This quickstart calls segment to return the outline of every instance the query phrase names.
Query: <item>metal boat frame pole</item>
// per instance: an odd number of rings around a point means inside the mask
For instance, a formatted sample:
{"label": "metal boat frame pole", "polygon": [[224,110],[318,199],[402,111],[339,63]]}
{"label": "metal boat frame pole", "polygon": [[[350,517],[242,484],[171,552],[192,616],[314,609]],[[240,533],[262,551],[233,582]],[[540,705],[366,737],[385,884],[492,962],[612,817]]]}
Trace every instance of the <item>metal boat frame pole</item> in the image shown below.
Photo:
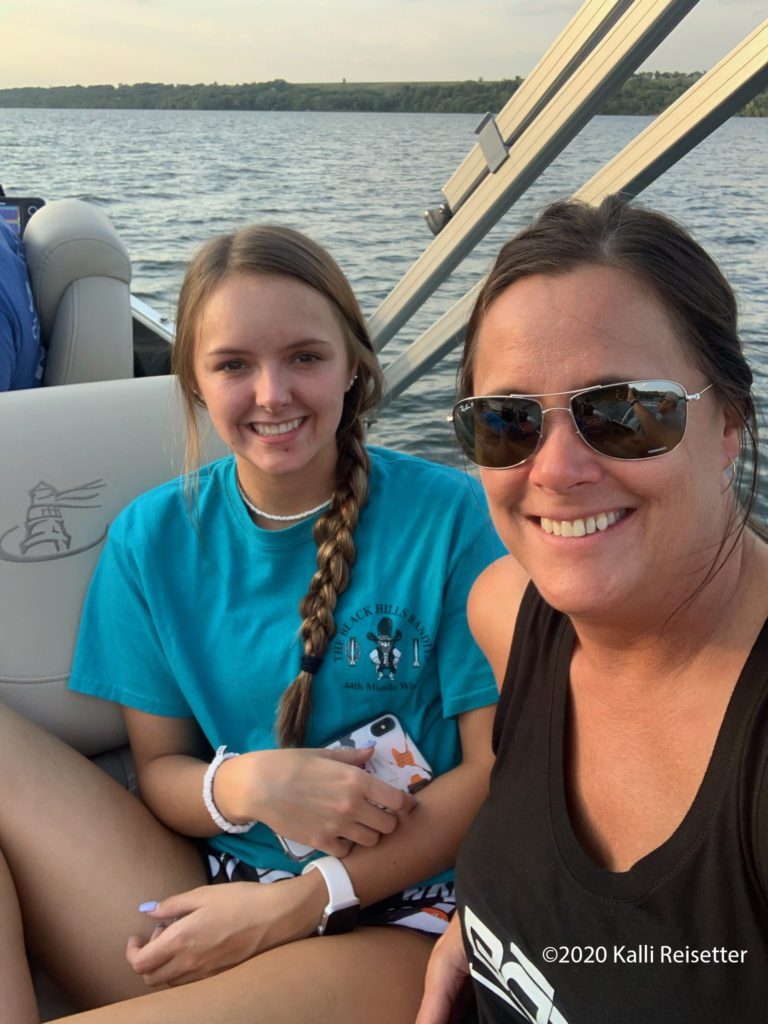
{"label": "metal boat frame pole", "polygon": [[574,198],[596,204],[606,195],[619,192],[632,198],[654,181],[730,117],[737,113],[752,98],[768,86],[768,18],[713,68],[695,83],[674,103],[574,194]]}
{"label": "metal boat frame pole", "polygon": [[[600,41],[635,0],[587,0],[538,62],[493,121],[506,157],[508,150],[568,80]],[[443,187],[445,214],[453,215],[487,175],[496,169],[490,163],[482,139],[477,143]],[[479,126],[475,133],[481,135],[482,130]]]}
{"label": "metal boat frame pole", "polygon": [[[583,186],[574,193],[574,198],[597,205],[607,194],[620,193],[630,199],[654,181],[768,84],[768,20],[766,20],[659,116]],[[386,388],[381,407],[389,404],[419,377],[438,362],[463,339],[466,324],[482,284],[481,280],[404,352],[386,367]]]}
{"label": "metal boat frame pole", "polygon": [[[559,89],[529,122],[496,170],[484,178],[370,318],[369,325],[375,349],[381,349],[516,200],[538,177],[610,96],[696,4],[695,0],[635,0],[601,37],[597,31],[592,35],[598,40]],[[587,49],[580,28],[573,58]],[[615,18],[614,5],[606,5],[606,15]],[[537,80],[546,68],[537,69]],[[569,35],[573,21],[563,35]]]}

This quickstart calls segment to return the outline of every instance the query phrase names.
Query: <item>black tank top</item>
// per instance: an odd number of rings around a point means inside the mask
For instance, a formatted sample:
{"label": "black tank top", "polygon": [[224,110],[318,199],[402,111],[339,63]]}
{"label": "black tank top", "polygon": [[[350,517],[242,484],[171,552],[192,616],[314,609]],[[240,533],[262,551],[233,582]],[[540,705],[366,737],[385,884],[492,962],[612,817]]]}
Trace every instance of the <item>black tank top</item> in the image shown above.
{"label": "black tank top", "polygon": [[615,874],[597,865],[583,849],[572,828],[567,807],[563,757],[569,672],[575,634],[568,619],[548,606],[531,585],[523,599],[494,728],[495,763],[489,796],[470,830],[459,857],[456,891],[481,1022],[529,1021],[538,1024],[762,1024],[768,1023],[768,815],[764,815],[768,788],[768,622],[762,629],[731,697],[705,776],[689,811],[670,838],[627,871]]}

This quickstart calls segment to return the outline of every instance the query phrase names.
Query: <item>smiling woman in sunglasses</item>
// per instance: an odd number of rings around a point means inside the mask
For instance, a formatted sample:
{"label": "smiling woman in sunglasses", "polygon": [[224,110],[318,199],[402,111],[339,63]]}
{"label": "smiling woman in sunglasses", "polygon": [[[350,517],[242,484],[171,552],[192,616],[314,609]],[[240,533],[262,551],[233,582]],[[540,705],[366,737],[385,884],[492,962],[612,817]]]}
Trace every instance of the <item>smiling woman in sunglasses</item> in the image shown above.
{"label": "smiling woman in sunglasses", "polygon": [[463,846],[458,875],[460,913],[433,955],[418,1024],[444,1024],[468,973],[474,981],[480,1022],[545,1021],[557,1024],[765,1021],[768,994],[768,549],[751,514],[757,479],[757,433],[751,374],[738,339],[734,294],[713,261],[683,229],[665,217],[610,197],[597,209],[574,202],[555,203],[501,251],[469,322],[453,421],[461,449],[479,469],[494,521],[511,555],[485,570],[469,597],[469,622],[503,689],[493,736],[497,755],[490,794]]}

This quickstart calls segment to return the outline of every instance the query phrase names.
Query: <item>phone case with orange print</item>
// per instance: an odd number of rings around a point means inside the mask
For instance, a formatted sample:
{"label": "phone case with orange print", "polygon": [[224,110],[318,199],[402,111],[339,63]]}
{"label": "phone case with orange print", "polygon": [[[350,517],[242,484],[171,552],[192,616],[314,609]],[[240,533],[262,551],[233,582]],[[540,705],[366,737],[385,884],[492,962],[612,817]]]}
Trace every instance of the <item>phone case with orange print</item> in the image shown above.
{"label": "phone case with orange print", "polygon": [[[327,744],[327,749],[356,749],[368,747],[375,744],[374,754],[362,768],[395,788],[414,794],[433,780],[433,770],[395,715],[386,713]],[[286,855],[296,861],[304,860],[316,851],[312,848],[279,835],[278,839]]]}

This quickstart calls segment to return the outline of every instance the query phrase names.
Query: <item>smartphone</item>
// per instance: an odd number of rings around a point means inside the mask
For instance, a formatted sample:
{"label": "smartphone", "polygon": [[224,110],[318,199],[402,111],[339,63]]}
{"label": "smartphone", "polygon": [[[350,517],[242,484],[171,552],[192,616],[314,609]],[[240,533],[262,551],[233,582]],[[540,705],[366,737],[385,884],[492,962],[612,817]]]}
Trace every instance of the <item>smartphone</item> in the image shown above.
{"label": "smartphone", "polygon": [[40,208],[45,205],[45,201],[38,197],[17,197],[0,195],[0,218],[13,230],[18,234],[22,235],[31,216]]}
{"label": "smartphone", "polygon": [[[395,715],[387,713],[357,728],[326,745],[326,749],[353,748],[369,747],[373,741],[376,745],[374,753],[364,766],[364,770],[396,788],[414,794],[428,784],[433,778],[432,769]],[[287,856],[296,861],[303,861],[316,852],[314,848],[278,835],[278,840]]]}

